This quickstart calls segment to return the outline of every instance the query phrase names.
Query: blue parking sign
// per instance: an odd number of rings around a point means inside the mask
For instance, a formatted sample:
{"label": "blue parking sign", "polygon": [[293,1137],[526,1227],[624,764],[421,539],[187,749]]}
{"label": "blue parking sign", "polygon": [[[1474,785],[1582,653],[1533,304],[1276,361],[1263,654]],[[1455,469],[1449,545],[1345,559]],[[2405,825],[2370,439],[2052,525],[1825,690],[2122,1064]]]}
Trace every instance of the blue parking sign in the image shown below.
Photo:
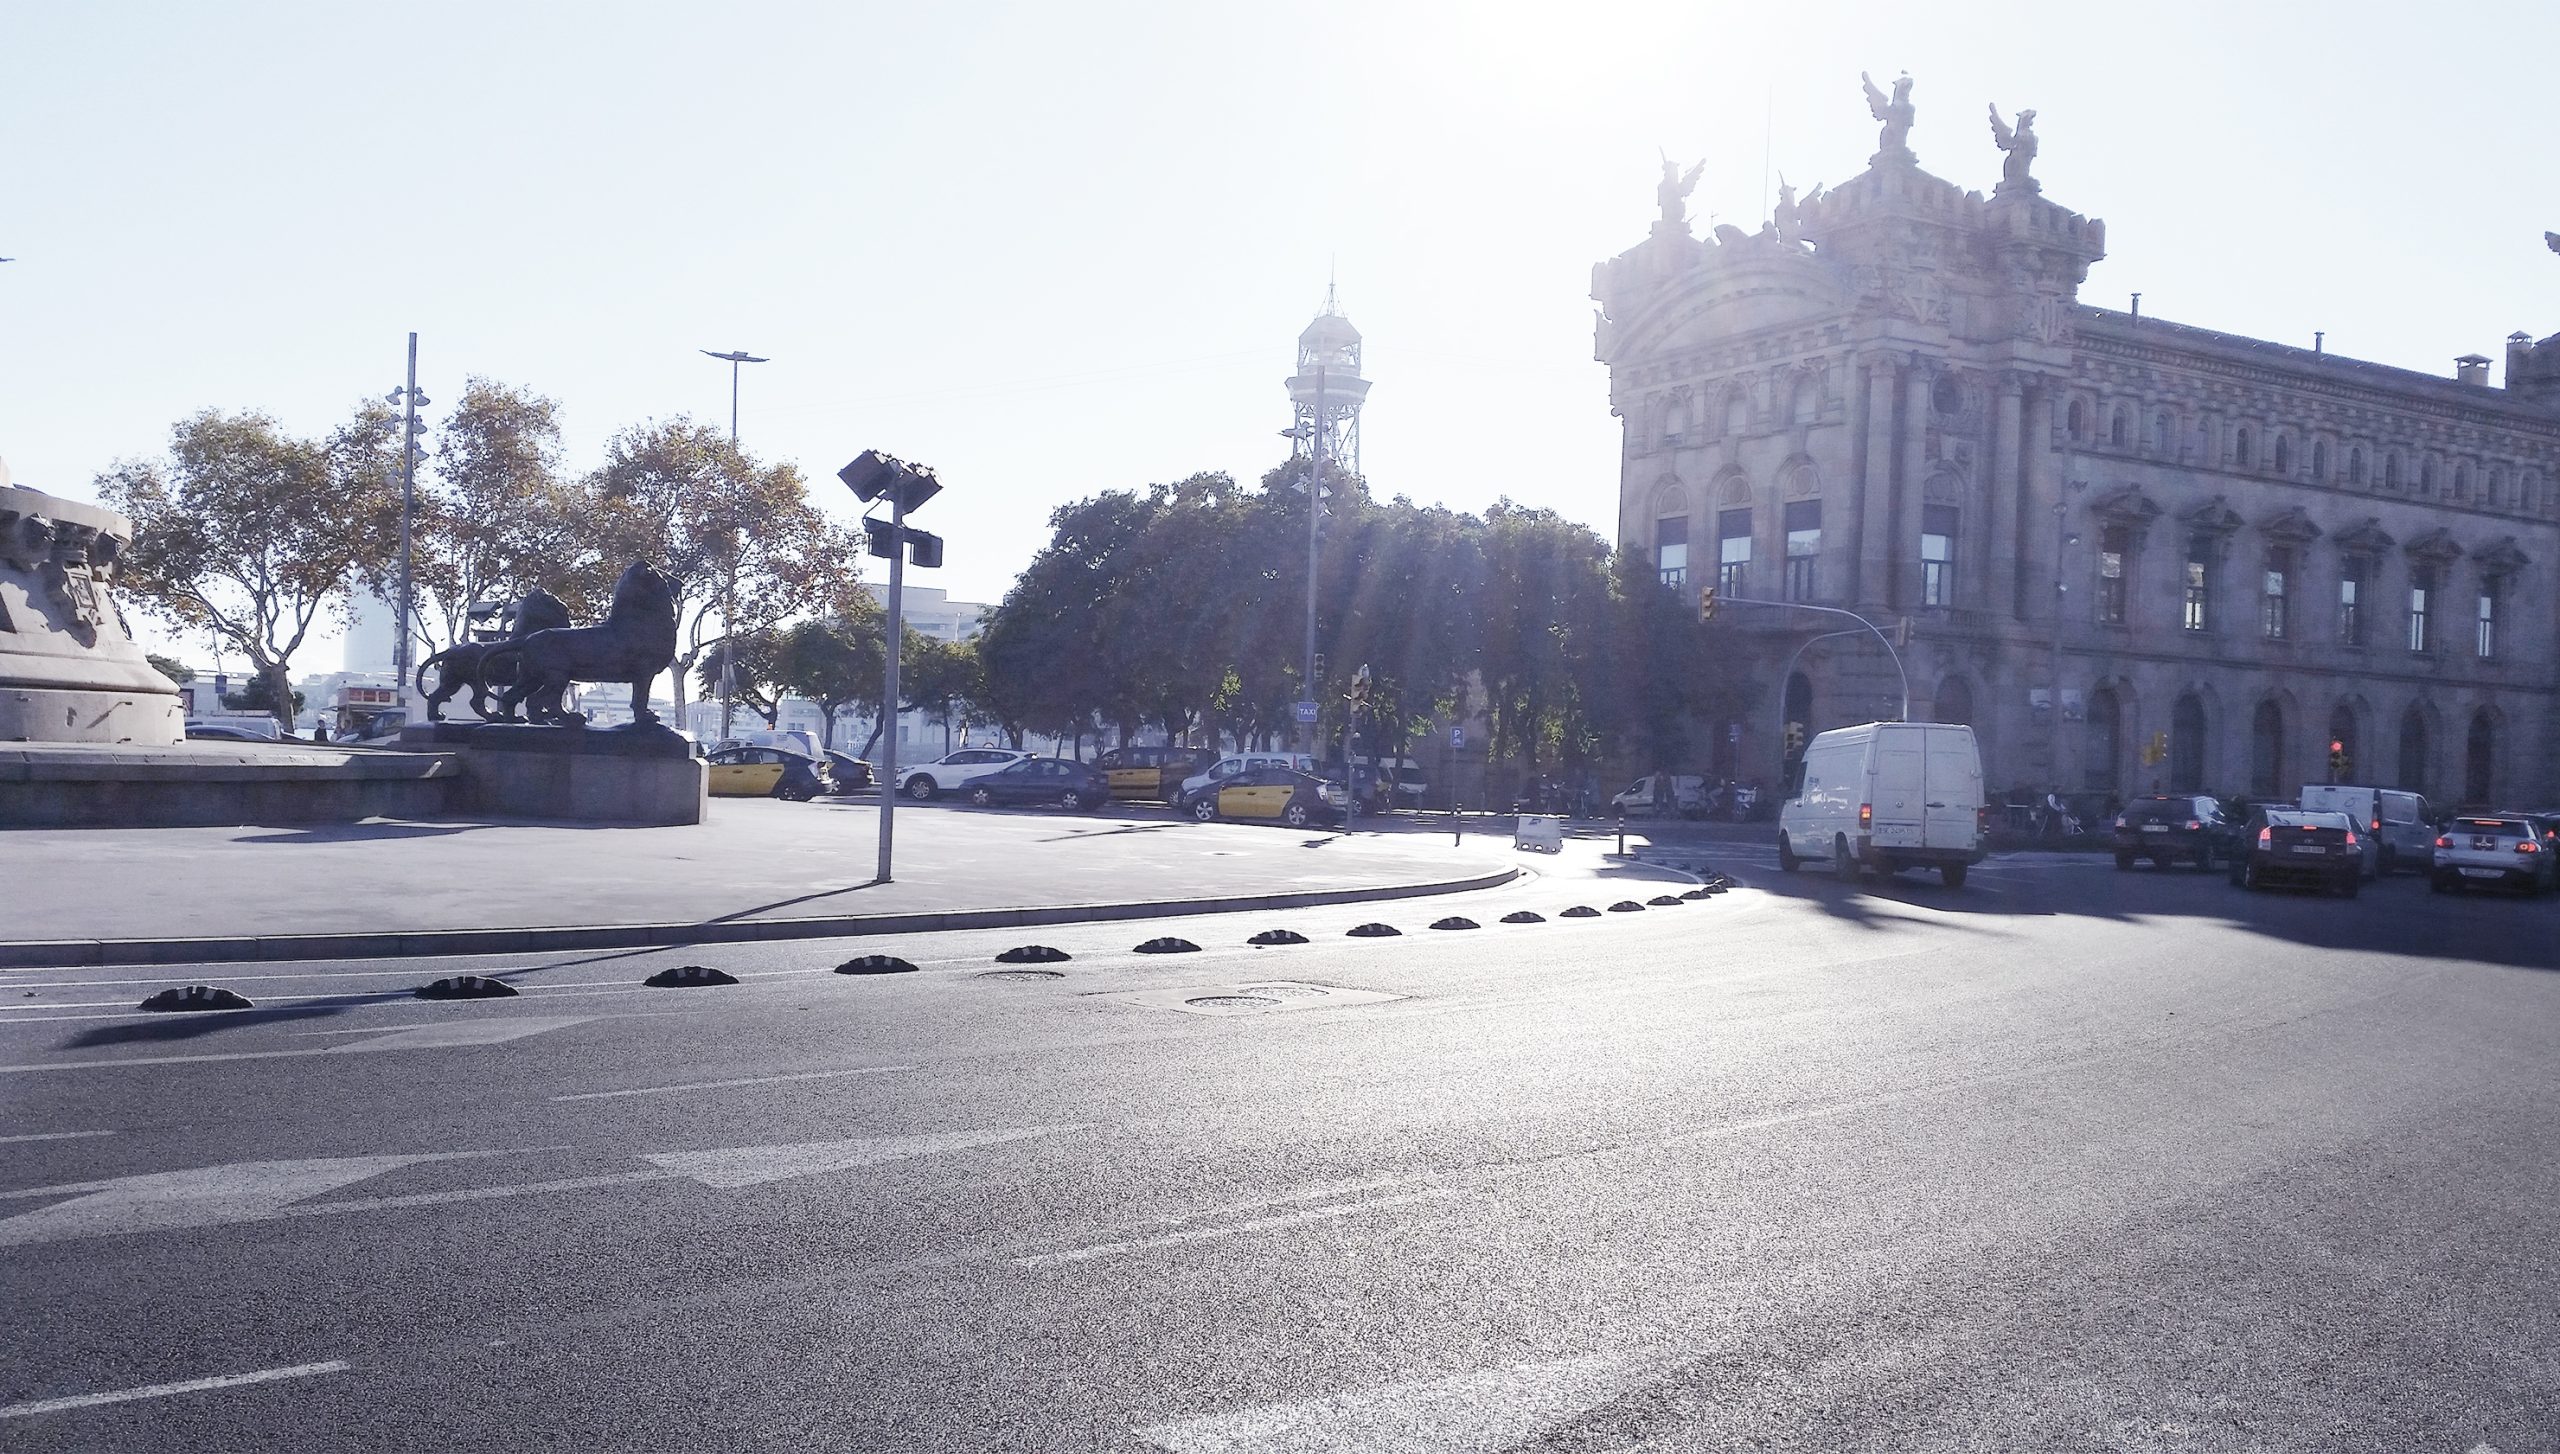
{"label": "blue parking sign", "polygon": [[1449,745],[1453,748],[1461,748],[1465,746],[1465,730],[1463,726],[1452,726],[1449,731]]}

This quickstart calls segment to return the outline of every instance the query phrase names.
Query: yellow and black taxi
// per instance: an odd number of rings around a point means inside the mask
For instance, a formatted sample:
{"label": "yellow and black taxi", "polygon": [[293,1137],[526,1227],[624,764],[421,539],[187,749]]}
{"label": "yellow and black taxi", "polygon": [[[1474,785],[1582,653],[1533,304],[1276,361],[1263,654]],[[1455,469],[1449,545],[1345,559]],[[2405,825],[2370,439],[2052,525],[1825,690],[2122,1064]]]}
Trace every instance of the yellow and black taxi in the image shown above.
{"label": "yellow and black taxi", "polygon": [[1116,800],[1176,801],[1184,780],[1202,771],[1217,758],[1214,752],[1204,749],[1166,745],[1128,745],[1109,750],[1096,759],[1092,765],[1108,777],[1110,796]]}
{"label": "yellow and black taxi", "polygon": [[1274,766],[1250,768],[1192,792],[1178,805],[1198,821],[1207,822],[1222,819],[1280,822],[1294,828],[1341,822],[1347,815],[1351,800],[1342,785],[1296,770]]}
{"label": "yellow and black taxi", "polygon": [[708,753],[709,791],[714,796],[768,796],[794,801],[805,801],[833,789],[825,764],[801,754],[770,746],[733,746]]}

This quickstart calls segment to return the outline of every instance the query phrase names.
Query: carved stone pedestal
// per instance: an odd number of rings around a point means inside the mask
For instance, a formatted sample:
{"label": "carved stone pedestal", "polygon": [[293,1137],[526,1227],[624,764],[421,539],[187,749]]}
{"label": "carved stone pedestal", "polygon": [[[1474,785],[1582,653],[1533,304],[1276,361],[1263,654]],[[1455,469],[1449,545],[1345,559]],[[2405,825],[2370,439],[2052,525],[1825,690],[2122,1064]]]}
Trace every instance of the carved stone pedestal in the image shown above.
{"label": "carved stone pedestal", "polygon": [[0,741],[168,746],[183,738],[183,714],[174,684],[155,670],[129,636],[108,591],[116,556],[131,535],[130,523],[114,512],[10,485],[4,464],[0,466]]}
{"label": "carved stone pedestal", "polygon": [[579,728],[498,723],[441,722],[412,725],[404,730],[397,746],[404,751],[458,754],[465,767],[451,810],[465,815],[495,815],[666,826],[700,823],[708,801],[708,768],[685,738],[663,727]]}

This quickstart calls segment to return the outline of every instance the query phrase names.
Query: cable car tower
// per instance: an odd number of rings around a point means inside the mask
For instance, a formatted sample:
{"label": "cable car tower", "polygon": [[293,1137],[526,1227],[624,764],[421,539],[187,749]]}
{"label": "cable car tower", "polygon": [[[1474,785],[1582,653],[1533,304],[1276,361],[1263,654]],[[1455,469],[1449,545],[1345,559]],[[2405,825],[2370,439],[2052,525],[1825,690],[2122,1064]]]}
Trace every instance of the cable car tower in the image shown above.
{"label": "cable car tower", "polygon": [[1362,336],[1339,312],[1330,283],[1325,308],[1298,337],[1296,373],[1286,382],[1293,405],[1293,459],[1314,450],[1325,467],[1353,475],[1360,474],[1359,415],[1371,383],[1362,376]]}

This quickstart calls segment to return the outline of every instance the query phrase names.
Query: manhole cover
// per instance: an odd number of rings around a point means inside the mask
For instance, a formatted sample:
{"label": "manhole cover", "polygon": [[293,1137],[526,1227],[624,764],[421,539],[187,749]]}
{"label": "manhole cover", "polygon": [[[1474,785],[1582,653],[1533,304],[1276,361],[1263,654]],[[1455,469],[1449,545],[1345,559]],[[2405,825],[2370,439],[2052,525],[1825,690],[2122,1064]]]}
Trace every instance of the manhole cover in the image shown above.
{"label": "manhole cover", "polygon": [[1321,987],[1290,983],[1256,984],[1242,987],[1249,996],[1289,999],[1324,998],[1329,992]]}
{"label": "manhole cover", "polygon": [[976,979],[1004,982],[1031,982],[1060,980],[1065,977],[1062,972],[1050,970],[1021,969],[982,972],[976,975]]}
{"label": "manhole cover", "polygon": [[1244,1008],[1273,1005],[1280,1002],[1278,998],[1261,995],[1214,995],[1186,999],[1184,1003],[1188,1005],[1211,1008]]}

